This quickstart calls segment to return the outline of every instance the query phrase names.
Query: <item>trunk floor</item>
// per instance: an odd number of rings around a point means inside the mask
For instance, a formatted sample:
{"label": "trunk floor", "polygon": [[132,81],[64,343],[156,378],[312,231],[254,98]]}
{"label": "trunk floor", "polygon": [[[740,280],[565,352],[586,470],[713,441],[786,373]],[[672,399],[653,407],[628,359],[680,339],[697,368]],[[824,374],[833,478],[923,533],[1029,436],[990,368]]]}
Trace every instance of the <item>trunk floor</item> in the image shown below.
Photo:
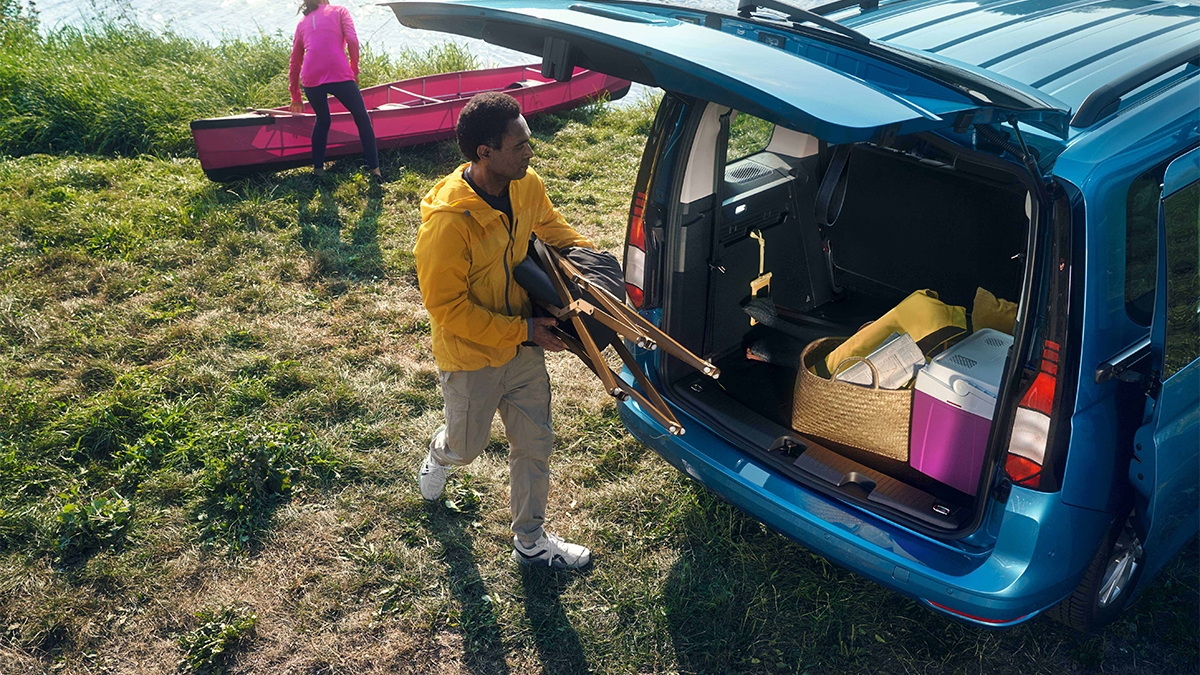
{"label": "trunk floor", "polygon": [[[791,368],[745,358],[740,354],[733,354],[715,363],[721,370],[721,389],[732,399],[782,427],[791,428],[793,390],[797,371]],[[823,446],[847,458],[876,470],[951,503],[968,505],[974,501],[972,497],[923,474],[904,462],[824,439],[815,439]]]}

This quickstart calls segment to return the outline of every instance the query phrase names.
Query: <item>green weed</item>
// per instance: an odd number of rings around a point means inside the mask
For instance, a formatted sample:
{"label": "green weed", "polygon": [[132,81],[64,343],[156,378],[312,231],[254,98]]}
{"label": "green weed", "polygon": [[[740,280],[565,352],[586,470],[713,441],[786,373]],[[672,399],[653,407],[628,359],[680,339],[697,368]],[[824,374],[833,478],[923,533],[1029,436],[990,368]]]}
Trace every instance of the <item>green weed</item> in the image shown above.
{"label": "green weed", "polygon": [[454,476],[447,484],[442,505],[451,512],[462,514],[470,514],[478,512],[481,506],[481,499],[484,494],[478,487],[475,480],[468,474]]}
{"label": "green weed", "polygon": [[178,664],[182,670],[202,675],[223,672],[233,651],[253,638],[258,620],[258,616],[244,608],[227,607],[214,610],[201,610],[194,615],[201,623],[195,629],[178,637],[178,644],[185,654]]}
{"label": "green weed", "polygon": [[38,14],[35,4],[32,0],[0,0],[0,44],[6,49],[11,49],[36,31],[38,24]]}
{"label": "green weed", "polygon": [[53,412],[45,394],[36,383],[6,379],[0,381],[0,442],[5,441],[13,442],[27,437],[29,433],[38,428],[52,416]]}
{"label": "green weed", "polygon": [[325,480],[336,477],[343,464],[340,458],[320,445],[307,430],[295,424],[267,423],[260,426],[228,426],[209,432],[194,441],[193,451],[202,458],[203,466],[199,474],[197,493],[201,500],[194,515],[200,527],[199,537],[202,541],[223,546],[233,551],[245,550],[269,523],[275,507],[290,494],[297,480],[306,475]]}
{"label": "green weed", "polygon": [[56,536],[55,548],[60,557],[66,560],[91,551],[115,545],[124,536],[134,516],[134,508],[130,502],[114,490],[110,489],[93,498],[81,497],[77,488],[58,496],[64,501],[56,517]]}

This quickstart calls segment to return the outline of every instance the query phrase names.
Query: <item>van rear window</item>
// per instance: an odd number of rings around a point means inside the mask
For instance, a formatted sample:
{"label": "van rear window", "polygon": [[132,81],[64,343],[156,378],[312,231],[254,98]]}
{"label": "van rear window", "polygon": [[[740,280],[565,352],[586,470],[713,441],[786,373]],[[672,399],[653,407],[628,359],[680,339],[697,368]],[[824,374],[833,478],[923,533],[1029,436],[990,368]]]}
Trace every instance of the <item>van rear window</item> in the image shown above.
{"label": "van rear window", "polygon": [[1165,164],[1143,174],[1133,181],[1128,194],[1126,220],[1125,269],[1125,304],[1127,316],[1138,324],[1148,326],[1151,321],[1156,281],[1157,257],[1158,206],[1161,193],[1161,184],[1166,168]]}
{"label": "van rear window", "polygon": [[726,156],[726,165],[738,160],[765,150],[771,140],[776,125],[762,119],[745,113],[737,112],[731,121]]}
{"label": "van rear window", "polygon": [[1167,305],[1164,380],[1193,361],[1200,357],[1200,246],[1198,242],[1200,231],[1196,217],[1200,210],[1200,183],[1194,183],[1167,198],[1164,204],[1167,244]]}

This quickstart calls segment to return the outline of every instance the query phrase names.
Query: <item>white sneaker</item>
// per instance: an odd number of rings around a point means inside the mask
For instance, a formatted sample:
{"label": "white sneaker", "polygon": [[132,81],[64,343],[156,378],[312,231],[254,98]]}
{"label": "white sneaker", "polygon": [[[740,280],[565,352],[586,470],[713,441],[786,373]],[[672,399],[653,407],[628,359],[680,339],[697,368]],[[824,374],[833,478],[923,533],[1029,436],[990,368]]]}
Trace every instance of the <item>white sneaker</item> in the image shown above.
{"label": "white sneaker", "polygon": [[579,569],[585,567],[590,561],[591,554],[589,549],[583,546],[566,542],[561,538],[553,534],[545,533],[532,546],[526,547],[514,536],[514,548],[512,557],[515,562],[525,565],[544,565],[559,569]]}
{"label": "white sneaker", "polygon": [[428,501],[436,501],[442,496],[447,480],[448,467],[440,464],[434,460],[431,454],[427,454],[419,472],[419,486],[422,497]]}

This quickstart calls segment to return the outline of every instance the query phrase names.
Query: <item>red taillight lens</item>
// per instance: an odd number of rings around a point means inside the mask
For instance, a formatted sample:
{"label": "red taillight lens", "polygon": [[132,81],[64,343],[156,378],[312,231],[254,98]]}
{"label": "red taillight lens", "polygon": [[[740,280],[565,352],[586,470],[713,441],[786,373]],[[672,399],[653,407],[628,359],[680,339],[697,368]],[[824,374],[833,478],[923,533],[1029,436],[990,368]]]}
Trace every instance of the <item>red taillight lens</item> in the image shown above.
{"label": "red taillight lens", "polygon": [[1019,406],[1033,410],[1049,416],[1052,411],[1057,385],[1057,377],[1043,370],[1036,375],[1034,380],[1022,398]]}
{"label": "red taillight lens", "polygon": [[643,304],[644,300],[644,294],[642,289],[626,282],[625,287],[630,303],[631,302],[634,307],[640,308]]}
{"label": "red taillight lens", "polygon": [[1027,487],[1036,488],[1040,483],[1040,475],[1042,471],[1042,466],[1024,457],[1010,453],[1006,459],[1005,470],[1012,481],[1016,484]]}
{"label": "red taillight lens", "polygon": [[1005,465],[1006,473],[1015,484],[1034,489],[1042,489],[1044,475],[1042,471],[1050,436],[1050,424],[1053,417],[1058,385],[1058,372],[1060,345],[1049,340],[1045,340],[1038,372],[1022,397],[1015,415]]}
{"label": "red taillight lens", "polygon": [[645,246],[644,218],[645,194],[640,192],[635,195],[635,199],[631,215],[628,232],[628,243],[644,250]]}
{"label": "red taillight lens", "polygon": [[646,196],[644,192],[637,192],[635,197],[627,233],[627,245],[625,259],[625,273],[626,289],[630,302],[637,308],[641,308],[644,302],[644,283],[646,250],[644,220],[644,213]]}

